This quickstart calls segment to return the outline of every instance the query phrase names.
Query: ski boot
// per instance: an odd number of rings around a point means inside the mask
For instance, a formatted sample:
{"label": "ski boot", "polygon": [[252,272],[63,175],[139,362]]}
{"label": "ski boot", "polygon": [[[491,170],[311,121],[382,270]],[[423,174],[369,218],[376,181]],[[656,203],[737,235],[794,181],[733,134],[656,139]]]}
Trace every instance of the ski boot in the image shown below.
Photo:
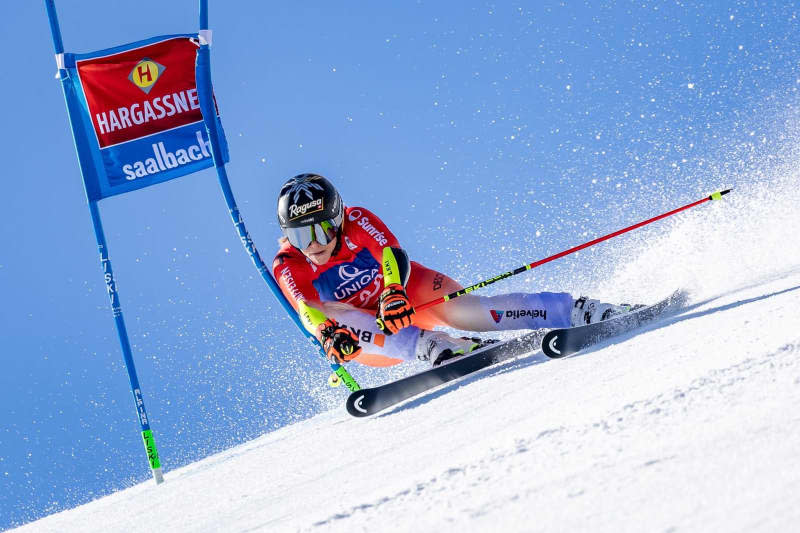
{"label": "ski boot", "polygon": [[627,304],[615,305],[602,302],[582,296],[575,301],[571,315],[571,326],[573,327],[586,325],[604,320],[642,308],[644,305],[633,305]]}
{"label": "ski boot", "polygon": [[474,338],[462,337],[458,338],[452,337],[443,332],[430,330],[421,330],[416,349],[416,357],[420,360],[427,361],[431,361],[433,366],[438,366],[445,361],[461,356],[485,345],[494,342],[498,342],[495,340],[483,340],[479,338]]}

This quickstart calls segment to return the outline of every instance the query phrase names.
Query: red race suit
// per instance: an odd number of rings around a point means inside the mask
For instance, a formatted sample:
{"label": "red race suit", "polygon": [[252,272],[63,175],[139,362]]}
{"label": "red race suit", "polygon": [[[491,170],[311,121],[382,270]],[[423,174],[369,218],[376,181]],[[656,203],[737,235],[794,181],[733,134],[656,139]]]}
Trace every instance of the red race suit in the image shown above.
{"label": "red race suit", "polygon": [[[314,264],[286,240],[282,244],[273,262],[273,273],[283,293],[296,310],[300,301],[325,302],[342,302],[373,313],[377,311],[379,298],[384,286],[381,264],[383,247],[400,247],[397,239],[378,217],[364,207],[346,207],[340,238],[334,254],[326,264],[319,266]],[[412,303],[423,303],[461,288],[457,283],[448,277],[412,261],[406,291]],[[415,316],[415,325],[428,330],[442,323],[435,312],[429,313],[425,310]]]}

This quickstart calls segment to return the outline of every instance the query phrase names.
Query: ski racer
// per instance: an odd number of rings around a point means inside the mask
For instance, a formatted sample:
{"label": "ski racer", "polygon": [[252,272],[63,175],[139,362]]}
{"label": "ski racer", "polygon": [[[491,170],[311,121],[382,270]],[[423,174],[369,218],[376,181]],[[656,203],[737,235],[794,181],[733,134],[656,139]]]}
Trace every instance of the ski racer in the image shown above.
{"label": "ski racer", "polygon": [[604,303],[584,297],[575,298],[566,292],[514,293],[491,296],[468,294],[418,312],[414,308],[414,303],[424,303],[461,289],[461,285],[448,276],[411,260],[394,235],[376,215],[364,207],[345,207],[338,192],[328,180],[320,175],[305,173],[291,178],[281,188],[277,208],[278,220],[283,233],[273,264],[273,273],[283,293],[298,313],[304,326],[320,341],[329,360],[341,364],[352,361],[371,366],[390,366],[406,360],[420,359],[436,365],[481,346],[481,339],[453,337],[433,328],[440,325],[475,332],[524,329],[561,328],[587,324],[629,311],[631,306]]}

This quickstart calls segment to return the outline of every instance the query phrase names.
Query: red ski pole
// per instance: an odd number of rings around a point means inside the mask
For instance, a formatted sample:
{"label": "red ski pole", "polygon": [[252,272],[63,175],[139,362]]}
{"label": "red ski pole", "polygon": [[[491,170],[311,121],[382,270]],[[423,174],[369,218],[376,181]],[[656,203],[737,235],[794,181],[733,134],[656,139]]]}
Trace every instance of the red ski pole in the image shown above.
{"label": "red ski pole", "polygon": [[532,269],[549,262],[581,250],[659,220],[709,201],[718,200],[731,191],[731,189],[716,192],[705,198],[630,226],[548,257],[480,282],[423,304],[415,306],[416,310],[422,310],[456,298],[501,280]]}

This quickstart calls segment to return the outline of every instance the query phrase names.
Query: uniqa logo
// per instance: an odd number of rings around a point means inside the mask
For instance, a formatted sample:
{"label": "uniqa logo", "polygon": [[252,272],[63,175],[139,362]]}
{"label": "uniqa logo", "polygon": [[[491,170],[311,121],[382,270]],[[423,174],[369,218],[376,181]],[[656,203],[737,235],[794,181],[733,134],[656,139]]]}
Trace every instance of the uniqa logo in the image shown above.
{"label": "uniqa logo", "polygon": [[334,292],[334,297],[338,300],[342,300],[349,297],[370,284],[375,278],[379,271],[377,268],[371,269],[360,269],[353,265],[341,265],[338,270],[339,277],[342,281],[336,288]]}
{"label": "uniqa logo", "polygon": [[130,81],[146,94],[148,94],[154,85],[166,68],[166,67],[155,61],[148,58],[144,58],[134,66],[128,77]]}

